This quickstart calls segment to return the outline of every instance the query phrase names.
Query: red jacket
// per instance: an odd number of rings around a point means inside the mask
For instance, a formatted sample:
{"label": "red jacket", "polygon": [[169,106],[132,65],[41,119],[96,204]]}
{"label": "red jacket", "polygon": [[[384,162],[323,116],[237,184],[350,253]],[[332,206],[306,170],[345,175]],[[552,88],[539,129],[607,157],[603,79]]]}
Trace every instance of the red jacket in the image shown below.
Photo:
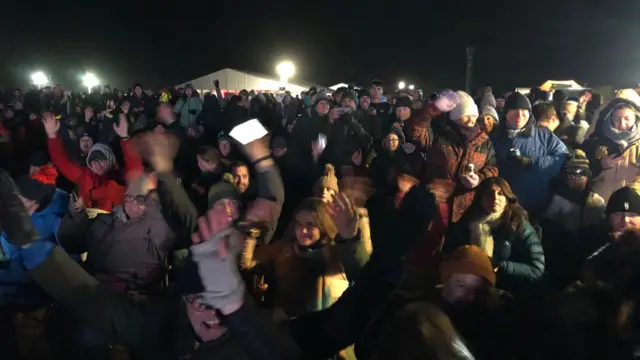
{"label": "red jacket", "polygon": [[[48,138],[48,149],[52,162],[67,179],[78,186],[78,195],[84,202],[86,208],[96,208],[110,212],[114,206],[122,205],[124,199],[124,195],[126,187],[116,182],[114,178],[106,175],[100,176],[94,173],[89,168],[80,165],[70,160],[65,151],[61,137],[55,138]],[[120,145],[121,145],[125,163],[125,174],[127,178],[133,174],[142,174],[143,168],[141,160],[131,145],[128,140],[121,140]]]}

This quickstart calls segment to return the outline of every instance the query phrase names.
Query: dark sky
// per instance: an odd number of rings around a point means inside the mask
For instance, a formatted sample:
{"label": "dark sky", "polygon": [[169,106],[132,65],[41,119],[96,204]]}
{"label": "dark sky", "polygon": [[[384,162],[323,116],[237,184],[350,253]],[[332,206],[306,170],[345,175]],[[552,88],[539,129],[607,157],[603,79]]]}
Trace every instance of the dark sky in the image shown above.
{"label": "dark sky", "polygon": [[41,68],[67,87],[75,87],[83,71],[93,71],[106,82],[119,87],[128,87],[140,80],[145,86],[158,87],[183,82],[226,67],[272,74],[279,59],[293,59],[297,68],[296,78],[325,85],[341,82],[367,83],[375,77],[394,84],[400,79],[424,87],[464,88],[465,45],[476,45],[474,85],[492,84],[499,89],[537,85],[548,79],[574,79],[594,85],[640,83],[640,26],[636,25],[640,7],[638,0],[444,1],[425,0],[421,1],[297,1],[295,6],[292,1],[156,1],[68,1],[42,2],[25,1],[4,6],[0,27],[4,36],[0,58],[0,84],[7,86],[28,82],[28,73]]}

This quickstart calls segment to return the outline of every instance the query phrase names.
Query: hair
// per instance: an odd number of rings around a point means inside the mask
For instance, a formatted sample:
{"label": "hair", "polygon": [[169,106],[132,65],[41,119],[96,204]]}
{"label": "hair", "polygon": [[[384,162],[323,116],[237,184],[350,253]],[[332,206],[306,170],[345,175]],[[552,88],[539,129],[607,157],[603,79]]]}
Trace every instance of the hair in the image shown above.
{"label": "hair", "polygon": [[374,350],[374,356],[378,359],[447,360],[453,360],[470,359],[471,354],[458,334],[447,315],[438,308],[426,301],[417,301],[409,304],[393,315],[387,323],[383,325]]}
{"label": "hair", "polygon": [[320,198],[314,197],[309,197],[302,200],[302,201],[294,211],[290,225],[287,231],[286,239],[295,239],[295,233],[296,215],[302,211],[307,211],[313,214],[314,219],[320,229],[321,235],[321,241],[328,243],[332,243],[338,232],[329,214],[326,204]]}
{"label": "hair", "polygon": [[245,163],[241,161],[235,161],[231,164],[231,168],[232,170],[236,168],[243,167],[247,167],[245,168],[250,169],[248,165]]}
{"label": "hair", "polygon": [[507,181],[500,177],[486,179],[480,184],[476,190],[475,197],[472,203],[463,216],[463,220],[472,220],[487,214],[483,206],[483,197],[491,190],[494,185],[498,186],[502,191],[507,200],[507,203],[503,212],[500,226],[505,229],[509,229],[518,233],[522,233],[524,229],[524,224],[528,219],[527,212],[519,204],[516,197]]}
{"label": "hair", "polygon": [[535,119],[539,122],[550,121],[554,117],[559,120],[559,118],[554,107],[552,103],[539,103],[534,105],[532,109],[532,113]]}

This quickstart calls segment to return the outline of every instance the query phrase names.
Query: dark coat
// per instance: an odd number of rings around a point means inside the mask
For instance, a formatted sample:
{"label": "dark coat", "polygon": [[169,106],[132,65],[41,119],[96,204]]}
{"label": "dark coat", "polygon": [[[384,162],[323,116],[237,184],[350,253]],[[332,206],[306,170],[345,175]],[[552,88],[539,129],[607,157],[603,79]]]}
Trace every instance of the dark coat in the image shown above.
{"label": "dark coat", "polygon": [[[491,232],[494,240],[494,248],[492,262],[495,267],[499,267],[497,274],[497,288],[504,290],[515,295],[520,295],[530,289],[531,285],[542,278],[545,268],[545,258],[542,244],[534,228],[528,221],[524,220],[524,228],[521,234],[509,229],[499,228]],[[471,244],[471,237],[470,222],[462,221],[452,225],[447,233],[443,251],[446,254],[450,253],[458,247]]]}

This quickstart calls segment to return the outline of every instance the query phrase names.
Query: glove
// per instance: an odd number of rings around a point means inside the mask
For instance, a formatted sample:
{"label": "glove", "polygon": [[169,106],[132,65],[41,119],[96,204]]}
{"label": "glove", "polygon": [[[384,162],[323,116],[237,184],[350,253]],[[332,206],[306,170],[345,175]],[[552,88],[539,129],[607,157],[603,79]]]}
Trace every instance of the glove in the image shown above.
{"label": "glove", "polygon": [[529,157],[520,155],[516,155],[516,156],[512,155],[510,159],[510,162],[515,165],[524,168],[530,168],[532,165],[533,159]]}
{"label": "glove", "polygon": [[[204,297],[206,303],[217,309],[223,309],[242,302],[244,298],[244,283],[238,270],[237,257],[242,247],[244,235],[234,228],[228,228],[218,233],[211,239],[200,244],[194,245],[190,248],[192,259],[196,262],[203,286],[205,290]],[[221,256],[220,248],[224,246],[221,242],[228,244],[227,249],[228,253]]]}
{"label": "glove", "polygon": [[30,270],[36,267],[46,260],[53,250],[55,246],[52,242],[42,240],[38,240],[30,244],[24,246],[21,251],[22,259],[24,267],[28,270]]}

